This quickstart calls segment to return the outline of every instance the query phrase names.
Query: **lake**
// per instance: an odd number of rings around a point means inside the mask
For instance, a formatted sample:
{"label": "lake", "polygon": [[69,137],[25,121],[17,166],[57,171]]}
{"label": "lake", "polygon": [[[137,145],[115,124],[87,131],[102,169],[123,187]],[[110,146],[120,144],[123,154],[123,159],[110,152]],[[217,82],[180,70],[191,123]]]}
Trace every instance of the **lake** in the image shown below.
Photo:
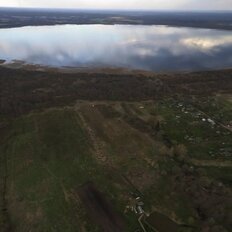
{"label": "lake", "polygon": [[58,25],[54,26],[31,26],[18,28],[0,29],[0,58],[8,61],[17,60],[25,61],[30,64],[36,64],[48,66],[91,67],[121,67],[133,69],[140,69],[158,71],[185,71],[228,68],[232,68],[232,32],[219,30],[169,27],[165,26],[122,25]]}

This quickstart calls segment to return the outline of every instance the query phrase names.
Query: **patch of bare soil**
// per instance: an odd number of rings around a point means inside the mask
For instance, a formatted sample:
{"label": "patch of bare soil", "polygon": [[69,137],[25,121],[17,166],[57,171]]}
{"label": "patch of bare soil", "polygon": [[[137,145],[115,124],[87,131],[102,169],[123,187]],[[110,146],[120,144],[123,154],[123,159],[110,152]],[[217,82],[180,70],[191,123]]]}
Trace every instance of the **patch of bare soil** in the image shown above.
{"label": "patch of bare soil", "polygon": [[103,229],[102,231],[107,232],[119,232],[126,231],[125,228],[124,222],[121,216],[113,210],[113,206],[111,204],[100,191],[98,191],[94,184],[90,182],[79,188],[78,193],[78,194],[80,198],[87,210],[88,214],[93,221]]}
{"label": "patch of bare soil", "polygon": [[86,129],[89,136],[93,144],[94,149],[95,157],[99,162],[101,162],[105,163],[107,160],[107,158],[104,151],[104,146],[103,142],[98,139],[95,134],[94,130],[90,127],[81,113],[79,113],[79,116],[85,129]]}

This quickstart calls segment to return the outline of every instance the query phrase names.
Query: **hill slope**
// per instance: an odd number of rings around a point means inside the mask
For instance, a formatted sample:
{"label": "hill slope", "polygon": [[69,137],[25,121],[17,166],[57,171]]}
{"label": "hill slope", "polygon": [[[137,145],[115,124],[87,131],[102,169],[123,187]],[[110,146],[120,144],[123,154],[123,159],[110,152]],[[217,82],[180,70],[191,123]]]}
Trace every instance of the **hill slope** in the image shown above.
{"label": "hill slope", "polygon": [[1,136],[0,147],[1,215],[0,225],[6,231],[134,231],[139,228],[138,215],[130,210],[135,203],[138,196],[144,204],[143,208],[150,216],[141,221],[149,232],[153,226],[161,231],[170,231],[167,225],[171,225],[173,231],[228,231],[231,226],[230,210],[231,186],[231,143],[232,139],[231,126],[232,111],[231,92],[231,70],[225,71],[185,74],[101,74],[87,73],[69,74],[1,69],[1,101],[0,130]]}

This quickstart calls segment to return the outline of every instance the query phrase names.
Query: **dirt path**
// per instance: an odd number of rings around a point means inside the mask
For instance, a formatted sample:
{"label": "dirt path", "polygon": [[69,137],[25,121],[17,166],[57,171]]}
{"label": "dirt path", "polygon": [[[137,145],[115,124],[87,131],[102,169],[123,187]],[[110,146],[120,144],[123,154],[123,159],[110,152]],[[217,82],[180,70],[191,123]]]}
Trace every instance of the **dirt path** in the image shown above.
{"label": "dirt path", "polygon": [[77,111],[82,123],[83,127],[87,132],[93,145],[94,149],[94,153],[97,160],[98,161],[102,163],[108,163],[109,161],[104,153],[104,143],[97,138],[93,129],[89,126],[84,117],[80,111]]}

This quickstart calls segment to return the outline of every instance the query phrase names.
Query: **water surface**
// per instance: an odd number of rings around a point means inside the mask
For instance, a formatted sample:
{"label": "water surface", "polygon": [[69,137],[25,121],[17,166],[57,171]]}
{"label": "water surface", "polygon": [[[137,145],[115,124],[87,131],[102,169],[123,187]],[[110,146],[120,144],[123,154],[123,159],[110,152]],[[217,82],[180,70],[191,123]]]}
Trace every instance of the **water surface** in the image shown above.
{"label": "water surface", "polygon": [[123,67],[135,69],[143,69],[157,71],[198,70],[227,68],[232,66],[232,32],[206,29],[180,28],[161,26],[125,25],[59,25],[55,26],[35,26],[6,29],[0,29],[0,58],[8,61],[17,60],[21,60],[31,64],[36,64],[54,66],[93,67]]}

